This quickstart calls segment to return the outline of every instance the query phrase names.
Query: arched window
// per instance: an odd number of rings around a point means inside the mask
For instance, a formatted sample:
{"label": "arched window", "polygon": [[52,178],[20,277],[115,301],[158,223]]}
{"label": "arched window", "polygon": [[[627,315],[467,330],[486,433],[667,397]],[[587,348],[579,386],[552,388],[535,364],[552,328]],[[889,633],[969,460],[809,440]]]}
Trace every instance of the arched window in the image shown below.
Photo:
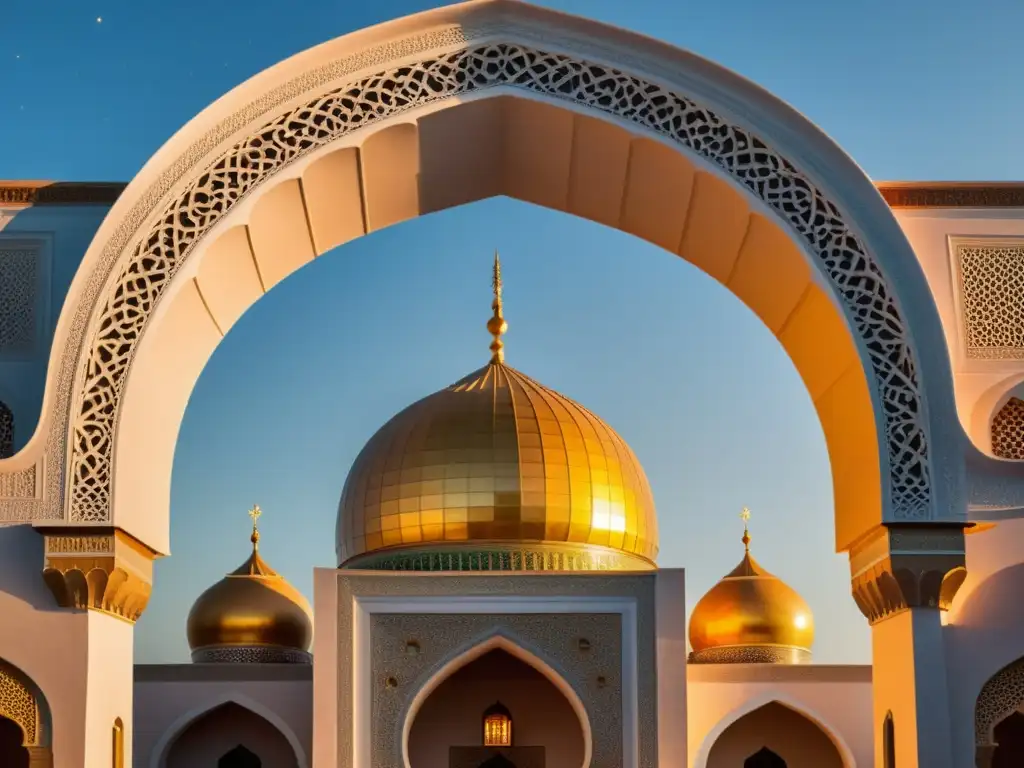
{"label": "arched window", "polygon": [[483,740],[484,746],[501,746],[508,747],[512,745],[512,721],[510,711],[499,702],[496,703],[483,712]]}
{"label": "arched window", "polygon": [[249,750],[244,746],[239,744],[219,759],[217,764],[217,768],[262,768],[262,761],[257,755]]}
{"label": "arched window", "polygon": [[766,747],[762,747],[761,749],[749,757],[744,761],[743,768],[787,768],[787,764],[785,760],[777,754]]}
{"label": "arched window", "polygon": [[894,722],[892,712],[890,711],[886,714],[883,726],[882,740],[883,744],[883,764],[884,768],[895,768],[896,763],[895,756],[895,745]]}
{"label": "arched window", "polygon": [[116,717],[112,729],[112,764],[113,768],[125,768],[124,755],[124,729],[123,722],[120,717]]}

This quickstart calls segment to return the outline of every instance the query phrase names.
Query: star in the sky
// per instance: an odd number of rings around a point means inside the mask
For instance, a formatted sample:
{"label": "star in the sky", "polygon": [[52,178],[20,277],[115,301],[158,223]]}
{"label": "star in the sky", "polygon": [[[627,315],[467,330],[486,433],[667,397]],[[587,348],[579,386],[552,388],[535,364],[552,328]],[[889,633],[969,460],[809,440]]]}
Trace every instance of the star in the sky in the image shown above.
{"label": "star in the sky", "polygon": [[99,24],[103,22],[103,18],[100,16],[99,15],[96,19],[96,23],[98,23]]}

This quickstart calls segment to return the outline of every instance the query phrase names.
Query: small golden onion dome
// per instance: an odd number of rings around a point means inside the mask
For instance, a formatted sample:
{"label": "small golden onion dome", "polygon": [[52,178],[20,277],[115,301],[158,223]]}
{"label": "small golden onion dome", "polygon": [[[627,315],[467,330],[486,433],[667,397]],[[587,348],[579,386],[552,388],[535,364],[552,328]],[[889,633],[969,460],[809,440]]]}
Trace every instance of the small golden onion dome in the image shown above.
{"label": "small golden onion dome", "polygon": [[[741,563],[704,595],[694,608],[689,625],[689,637],[692,650],[690,661],[694,663],[805,663],[810,661],[814,635],[813,616],[807,604],[794,589],[761,567],[752,557],[749,550],[750,537],[745,525],[744,538],[745,553]],[[744,509],[744,520],[750,513]]]}
{"label": "small golden onion dome", "polygon": [[611,427],[580,405],[505,364],[502,336],[508,327],[503,316],[500,264],[495,256],[493,314],[487,326],[492,336],[490,363],[456,383],[421,400],[396,415],[370,439],[356,459],[346,481],[340,501],[337,528],[337,555],[343,567],[389,570],[646,570],[652,568],[658,545],[654,500],[643,469],[628,445]]}
{"label": "small golden onion dome", "polygon": [[255,523],[261,513],[258,506],[249,511],[254,520],[251,538],[253,552],[241,566],[203,592],[192,606],[187,621],[187,636],[194,662],[310,663],[311,658],[308,652],[312,637],[312,620],[310,606],[301,593],[272,569],[260,556],[258,551],[259,533]]}

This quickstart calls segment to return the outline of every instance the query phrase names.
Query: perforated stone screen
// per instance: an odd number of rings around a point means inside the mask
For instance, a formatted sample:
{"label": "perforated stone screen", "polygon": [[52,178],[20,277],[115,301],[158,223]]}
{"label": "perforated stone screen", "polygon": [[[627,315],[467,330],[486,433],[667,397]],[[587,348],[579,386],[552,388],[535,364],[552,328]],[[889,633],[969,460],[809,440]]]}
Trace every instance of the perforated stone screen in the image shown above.
{"label": "perforated stone screen", "polygon": [[1024,401],[1014,397],[1009,400],[1000,410],[993,419],[991,429],[992,451],[994,455],[1004,459],[1024,460]]}
{"label": "perforated stone screen", "polygon": [[967,243],[956,246],[955,261],[959,275],[959,289],[966,357],[980,359],[1024,359],[1024,240],[1018,244],[1010,243],[987,244]]}

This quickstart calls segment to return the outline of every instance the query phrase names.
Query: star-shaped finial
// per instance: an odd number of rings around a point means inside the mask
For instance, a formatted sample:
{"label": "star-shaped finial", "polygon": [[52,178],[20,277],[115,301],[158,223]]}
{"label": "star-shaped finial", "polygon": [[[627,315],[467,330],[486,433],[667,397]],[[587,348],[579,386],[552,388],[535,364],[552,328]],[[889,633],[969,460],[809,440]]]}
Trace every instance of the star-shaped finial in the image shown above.
{"label": "star-shaped finial", "polygon": [[749,508],[744,507],[740,513],[740,517],[746,524],[749,520],[751,515]]}
{"label": "star-shaped finial", "polygon": [[252,518],[254,526],[255,527],[259,518],[262,514],[262,511],[259,505],[255,505],[248,511],[248,515]]}

